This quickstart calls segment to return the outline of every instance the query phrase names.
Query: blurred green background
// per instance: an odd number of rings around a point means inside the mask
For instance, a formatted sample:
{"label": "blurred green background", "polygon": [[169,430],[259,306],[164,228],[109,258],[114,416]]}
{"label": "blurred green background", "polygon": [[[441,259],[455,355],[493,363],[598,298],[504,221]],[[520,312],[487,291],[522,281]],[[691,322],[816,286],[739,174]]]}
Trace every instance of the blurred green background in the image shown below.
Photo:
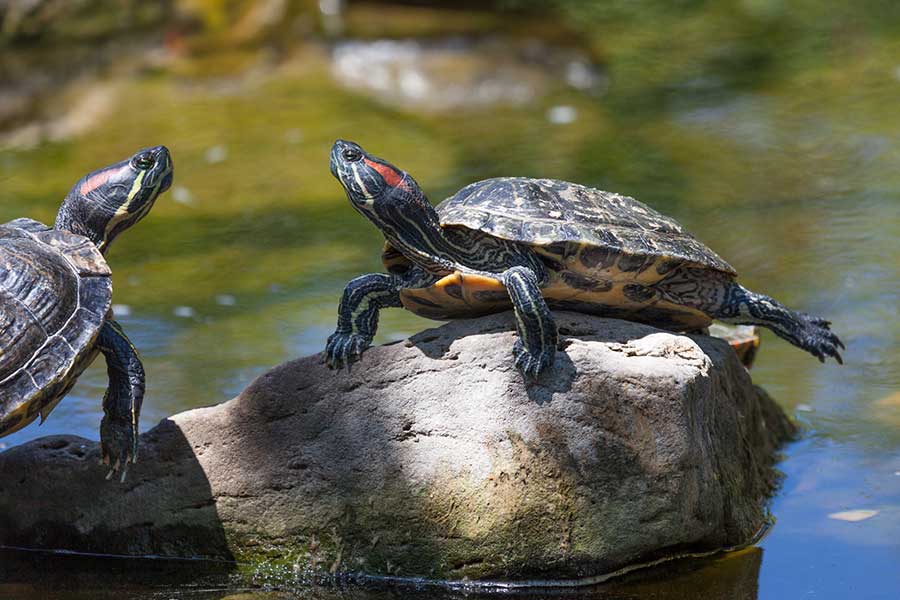
{"label": "blurred green background", "polygon": [[[848,346],[844,366],[824,365],[766,332],[753,376],[808,428],[807,437],[787,450],[785,486],[772,508],[780,523],[764,542],[759,579],[747,598],[897,598],[900,586],[900,362],[896,350],[900,336],[900,3],[887,1],[683,0],[412,2],[185,0],[10,0],[0,5],[0,222],[22,216],[52,221],[61,199],[80,175],[151,144],[167,144],[176,162],[175,184],[141,224],[118,240],[111,252],[117,316],[141,352],[149,374],[142,428],[172,413],[227,400],[268,367],[296,356],[319,352],[333,327],[338,299],[347,279],[380,268],[381,235],[351,209],[328,169],[329,146],[338,137],[354,140],[413,174],[435,203],[476,179],[505,175],[561,178],[634,196],[677,219],[738,269],[744,284],[802,310],[829,317]],[[0,449],[51,433],[75,433],[96,440],[106,373],[99,360],[47,421],[0,440]],[[397,339],[434,324],[401,311],[387,311],[377,341]],[[828,516],[856,508],[877,511],[867,520],[849,523]],[[708,566],[683,597],[704,589],[718,568]],[[664,578],[654,591],[661,599],[671,586]]]}

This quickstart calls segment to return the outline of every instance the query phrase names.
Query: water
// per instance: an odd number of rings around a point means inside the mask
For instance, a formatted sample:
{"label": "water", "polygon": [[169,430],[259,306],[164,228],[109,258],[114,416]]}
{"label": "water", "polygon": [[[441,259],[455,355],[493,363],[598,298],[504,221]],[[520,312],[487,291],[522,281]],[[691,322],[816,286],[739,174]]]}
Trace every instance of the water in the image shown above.
{"label": "water", "polygon": [[[381,237],[351,209],[328,169],[328,149],[335,138],[352,139],[412,173],[435,202],[475,179],[503,175],[557,177],[632,195],[675,217],[737,268],[744,284],[798,309],[827,316],[847,345],[844,366],[824,365],[766,332],[753,376],[808,429],[804,440],[785,449],[785,486],[772,504],[778,523],[756,552],[665,569],[646,582],[618,583],[587,594],[599,598],[689,598],[715,587],[723,598],[895,598],[900,591],[900,363],[900,145],[900,52],[900,36],[863,10],[856,29],[830,30],[819,20],[784,37],[781,29],[744,31],[745,21],[698,9],[675,25],[667,12],[662,22],[685,33],[670,53],[659,50],[669,38],[641,21],[600,30],[608,37],[560,40],[557,23],[507,20],[501,34],[483,35],[497,23],[488,14],[395,7],[388,14],[404,43],[382,42],[372,32],[373,9],[365,6],[349,12],[344,35],[335,45],[312,41],[187,50],[170,42],[119,59],[126,67],[101,69],[68,84],[35,130],[28,118],[7,126],[0,151],[0,222],[24,215],[50,222],[65,192],[83,173],[152,144],[168,144],[176,164],[175,186],[140,225],[117,240],[110,254],[120,322],[142,354],[149,384],[140,427],[145,431],[169,414],[226,400],[275,363],[320,351],[334,326],[337,301],[347,279],[379,268]],[[235,593],[226,575],[216,575],[206,592],[172,566],[121,568],[105,579],[108,560],[76,563],[77,586],[20,575],[0,596],[80,598],[100,595],[217,598]],[[70,433],[97,440],[106,375],[99,360],[46,422],[0,440],[6,448],[47,434]],[[401,311],[384,312],[377,343],[404,337],[431,323]],[[358,55],[377,58],[380,75],[371,81],[360,80]],[[840,512],[874,510],[874,516],[855,522],[835,518]],[[0,562],[27,570],[28,559],[5,554]],[[789,28],[790,18],[753,15]],[[152,582],[130,574],[150,568]],[[568,8],[569,17],[600,18]]]}

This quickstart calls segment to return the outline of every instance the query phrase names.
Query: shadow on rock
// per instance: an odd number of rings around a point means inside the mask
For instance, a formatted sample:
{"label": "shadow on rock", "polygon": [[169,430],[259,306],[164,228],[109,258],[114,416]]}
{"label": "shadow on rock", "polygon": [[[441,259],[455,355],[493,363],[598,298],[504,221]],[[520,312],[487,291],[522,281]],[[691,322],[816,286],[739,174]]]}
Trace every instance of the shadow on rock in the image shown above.
{"label": "shadow on rock", "polygon": [[577,578],[612,572],[632,564],[746,544],[766,521],[765,502],[777,481],[773,467],[776,448],[793,430],[773,400],[755,388],[727,343],[702,336],[673,335],[644,325],[571,313],[556,313],[566,344],[548,378],[526,386],[511,358],[515,335],[507,314],[455,322],[416,335],[406,342],[369,349],[351,371],[328,371],[320,354],[286,363],[257,378],[240,396],[221,405],[177,414],[143,436],[142,458],[124,486],[103,482],[95,445],[72,438],[46,438],[0,454],[0,543],[85,551],[234,558],[259,582],[279,585],[360,574],[458,580],[516,580]]}
{"label": "shadow on rock", "polygon": [[171,420],[165,420],[141,437],[139,463],[131,468],[124,483],[105,480],[106,467],[99,465],[99,443],[72,436],[49,436],[12,448],[0,454],[0,545],[34,549],[56,549],[117,555],[232,559],[207,477],[183,431]]}

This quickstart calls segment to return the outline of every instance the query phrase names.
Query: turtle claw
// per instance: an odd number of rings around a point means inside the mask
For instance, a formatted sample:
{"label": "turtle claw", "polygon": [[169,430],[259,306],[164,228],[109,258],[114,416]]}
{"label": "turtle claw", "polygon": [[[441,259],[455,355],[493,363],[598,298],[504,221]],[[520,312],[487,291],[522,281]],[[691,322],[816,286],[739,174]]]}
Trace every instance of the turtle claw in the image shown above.
{"label": "turtle claw", "polygon": [[345,366],[349,369],[353,363],[359,361],[363,352],[371,343],[371,339],[360,334],[354,333],[344,333],[336,332],[328,338],[325,354],[326,363],[329,368],[340,370]]}
{"label": "turtle claw", "polygon": [[839,350],[846,350],[845,345],[834,332],[830,330],[831,323],[827,320],[818,318],[802,313],[798,313],[800,318],[798,331],[789,337],[784,335],[788,340],[816,357],[823,364],[829,356],[839,364],[843,364],[843,360]]}
{"label": "turtle claw", "polygon": [[[126,478],[127,470],[127,465],[121,469],[121,475],[119,478],[119,483],[124,483]],[[105,477],[107,481],[111,480],[116,473],[117,468],[110,469]]]}
{"label": "turtle claw", "polygon": [[523,374],[527,380],[536,380],[545,368],[549,367],[554,361],[555,347],[551,346],[548,350],[543,348],[536,353],[528,350],[520,340],[517,340],[514,346],[513,351],[515,359],[515,365]]}
{"label": "turtle claw", "polygon": [[120,481],[124,483],[129,464],[136,463],[137,449],[137,438],[133,424],[123,419],[116,420],[105,416],[101,423],[101,463],[110,467],[105,479],[110,480],[115,475],[121,472]]}

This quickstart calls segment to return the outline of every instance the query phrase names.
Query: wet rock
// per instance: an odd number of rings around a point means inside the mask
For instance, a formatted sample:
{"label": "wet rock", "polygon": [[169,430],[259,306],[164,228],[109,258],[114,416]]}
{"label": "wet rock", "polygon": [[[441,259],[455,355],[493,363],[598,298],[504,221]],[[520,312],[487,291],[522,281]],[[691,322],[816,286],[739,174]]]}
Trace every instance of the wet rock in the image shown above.
{"label": "wet rock", "polygon": [[535,384],[526,384],[512,365],[512,318],[507,313],[430,328],[405,341],[370,349],[350,373],[328,371],[320,354],[286,363],[257,378],[240,396],[223,404],[176,414],[142,436],[141,457],[124,484],[104,481],[96,443],[66,435],[41,439],[0,453],[0,545],[113,553],[236,558],[280,579],[352,572],[437,578],[567,578],[607,573],[628,565],[688,552],[704,552],[748,543],[766,521],[765,502],[776,480],[772,466],[777,446],[792,434],[792,427],[775,403],[753,384],[728,343],[710,337],[674,335],[640,324],[558,312],[562,342],[555,366]]}

